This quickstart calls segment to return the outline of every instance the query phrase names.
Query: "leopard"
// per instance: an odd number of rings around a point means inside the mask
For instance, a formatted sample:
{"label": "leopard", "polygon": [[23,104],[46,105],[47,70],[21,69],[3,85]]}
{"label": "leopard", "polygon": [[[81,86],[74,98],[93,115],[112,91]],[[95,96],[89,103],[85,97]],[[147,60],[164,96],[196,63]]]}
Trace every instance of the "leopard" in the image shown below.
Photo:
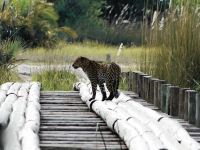
{"label": "leopard", "polygon": [[[118,98],[120,94],[119,89],[118,91],[119,86],[121,71],[121,69],[119,65],[113,62],[105,63],[98,63],[97,61],[91,60],[85,57],[81,56],[77,58],[72,65],[74,69],[81,68],[85,72],[89,79],[91,83],[92,91],[92,97],[88,100],[90,101],[94,99],[95,99],[96,95],[97,85],[99,85],[102,95],[102,101],[107,100],[111,100],[115,97],[116,98]],[[107,98],[104,84],[105,83],[107,88],[110,93],[110,94]]]}

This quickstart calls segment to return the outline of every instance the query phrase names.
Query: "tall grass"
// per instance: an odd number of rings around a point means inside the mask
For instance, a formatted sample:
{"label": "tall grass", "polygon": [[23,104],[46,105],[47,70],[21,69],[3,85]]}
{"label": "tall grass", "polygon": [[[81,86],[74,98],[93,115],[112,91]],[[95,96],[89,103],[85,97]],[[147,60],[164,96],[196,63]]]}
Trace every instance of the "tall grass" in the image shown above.
{"label": "tall grass", "polygon": [[[72,73],[68,70],[62,69],[58,70],[58,68],[51,68],[49,67],[48,69],[41,71],[43,72],[33,74],[32,77],[32,81],[37,81],[41,83],[42,85],[42,90],[65,91],[72,91],[73,89],[73,84],[78,81],[78,80],[75,74]],[[128,86],[125,78],[122,78],[120,81],[119,89],[122,90],[126,91],[128,90]]]}
{"label": "tall grass", "polygon": [[55,68],[49,68],[49,70],[45,70],[40,73],[32,75],[32,79],[33,81],[37,81],[41,83],[42,85],[42,90],[55,90],[72,91],[73,89],[73,84],[78,81],[77,80],[76,76],[69,71],[63,69],[59,70]]}
{"label": "tall grass", "polygon": [[16,72],[6,69],[5,69],[1,67],[0,68],[0,85],[7,82],[13,82],[20,81],[18,74]]}
{"label": "tall grass", "polygon": [[194,2],[187,0],[184,4],[176,5],[171,6],[165,13],[160,13],[158,10],[153,22],[149,27],[148,25],[148,30],[145,30],[146,37],[145,38],[148,44],[147,52],[142,56],[146,65],[141,65],[141,70],[158,78],[163,79],[167,81],[173,85],[178,85],[182,87],[189,87],[193,88],[199,86],[200,78],[200,58],[200,23],[199,8],[194,5]]}

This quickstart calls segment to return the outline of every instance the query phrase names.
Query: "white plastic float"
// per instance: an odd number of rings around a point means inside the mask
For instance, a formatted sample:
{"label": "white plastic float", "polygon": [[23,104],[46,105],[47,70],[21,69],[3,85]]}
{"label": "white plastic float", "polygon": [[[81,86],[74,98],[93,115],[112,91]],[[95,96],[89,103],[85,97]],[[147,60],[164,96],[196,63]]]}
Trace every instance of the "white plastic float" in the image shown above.
{"label": "white plastic float", "polygon": [[123,139],[127,146],[131,150],[154,150],[158,149],[181,150],[193,150],[200,149],[200,144],[193,139],[189,135],[185,130],[178,122],[166,117],[165,117],[158,113],[150,109],[145,107],[138,103],[129,97],[121,93],[118,99],[115,99],[111,101],[101,101],[102,94],[98,88],[97,91],[95,100],[89,101],[91,97],[91,85],[79,82],[74,84],[74,89],[79,90],[82,101],[86,103],[88,107],[102,118],[107,124],[110,129],[115,132],[119,135],[121,139]]}
{"label": "white plastic float", "polygon": [[9,150],[13,149],[18,150],[39,150],[39,138],[38,134],[40,122],[40,114],[39,116],[40,107],[39,100],[41,84],[37,82],[32,82],[28,83],[6,83],[0,86],[0,95],[2,94],[3,98],[0,98],[0,124],[2,128],[3,126],[3,144],[4,150]]}

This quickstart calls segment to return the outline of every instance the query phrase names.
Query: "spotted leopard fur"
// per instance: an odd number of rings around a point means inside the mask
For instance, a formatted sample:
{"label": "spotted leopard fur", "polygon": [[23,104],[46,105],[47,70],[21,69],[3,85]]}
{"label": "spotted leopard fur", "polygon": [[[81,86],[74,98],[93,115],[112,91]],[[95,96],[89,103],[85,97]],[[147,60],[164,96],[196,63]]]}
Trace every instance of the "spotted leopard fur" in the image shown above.
{"label": "spotted leopard fur", "polygon": [[[101,90],[102,95],[102,100],[112,100],[114,97],[117,98],[119,97],[118,89],[119,85],[119,81],[121,72],[121,70],[119,66],[113,62],[105,64],[101,64],[95,61],[89,59],[85,57],[78,57],[74,62],[72,66],[76,69],[80,67],[81,68],[82,68],[84,72],[88,75],[90,82],[91,82],[93,95],[90,99],[90,100],[95,99],[96,94],[97,84],[98,84]],[[106,93],[104,85],[105,82],[108,89],[110,93],[109,97],[106,98]]]}

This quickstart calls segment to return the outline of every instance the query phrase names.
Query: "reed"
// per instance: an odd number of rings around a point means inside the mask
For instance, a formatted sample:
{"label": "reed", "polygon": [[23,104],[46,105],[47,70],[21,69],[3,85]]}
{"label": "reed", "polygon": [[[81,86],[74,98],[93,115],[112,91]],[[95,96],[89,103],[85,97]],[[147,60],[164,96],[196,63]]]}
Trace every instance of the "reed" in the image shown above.
{"label": "reed", "polygon": [[200,54],[200,24],[199,9],[194,1],[187,0],[182,3],[178,5],[172,4],[170,8],[163,13],[157,11],[153,21],[147,28],[147,23],[145,27],[144,37],[148,44],[147,52],[142,55],[144,62],[140,67],[141,71],[152,75],[160,79],[163,79],[169,82],[170,84],[182,87],[187,87],[194,88],[199,87],[200,78],[199,74],[200,70],[200,60],[199,62]]}

